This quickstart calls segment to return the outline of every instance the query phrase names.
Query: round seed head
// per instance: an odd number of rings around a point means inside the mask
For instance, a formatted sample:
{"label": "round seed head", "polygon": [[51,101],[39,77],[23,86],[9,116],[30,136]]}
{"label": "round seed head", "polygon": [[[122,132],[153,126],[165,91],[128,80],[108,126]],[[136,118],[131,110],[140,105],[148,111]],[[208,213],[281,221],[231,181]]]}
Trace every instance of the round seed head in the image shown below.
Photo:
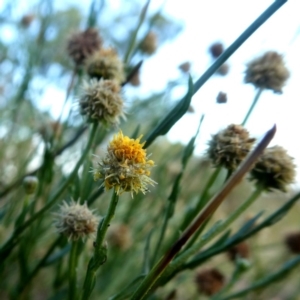
{"label": "round seed head", "polygon": [[222,103],[226,103],[227,101],[227,94],[221,91],[220,91],[218,95],[217,96],[216,101],[217,99],[217,103],[222,104]]}
{"label": "round seed head", "polygon": [[153,32],[149,32],[142,41],[139,48],[142,52],[150,55],[154,53],[156,53],[155,52],[157,48],[157,35]]}
{"label": "round seed head", "polygon": [[212,44],[209,49],[209,51],[212,56],[212,57],[216,59],[217,58],[223,53],[224,49],[224,47],[222,43],[218,42],[217,42],[213,44]]}
{"label": "round seed head", "polygon": [[285,192],[289,184],[293,183],[296,175],[295,169],[295,165],[293,162],[293,158],[288,155],[285,149],[279,146],[275,146],[266,149],[260,157],[254,167],[250,173],[250,180],[255,181],[256,185],[262,186],[269,191],[273,189],[277,189]]}
{"label": "round seed head", "polygon": [[73,240],[84,239],[93,234],[97,231],[98,221],[99,223],[99,218],[94,215],[93,211],[89,210],[86,203],[82,205],[73,201],[69,204],[63,200],[63,204],[60,207],[60,212],[53,214],[56,216],[55,225],[58,232],[67,236],[69,240]]}
{"label": "round seed head", "polygon": [[195,280],[198,291],[200,294],[204,294],[208,296],[210,296],[216,294],[224,285],[225,279],[223,274],[218,270],[214,268],[203,270],[197,272],[195,276]]}
{"label": "round seed head", "polygon": [[240,125],[231,124],[227,128],[212,136],[212,138],[209,142],[209,146],[207,152],[208,156],[216,167],[222,166],[229,170],[235,170],[241,162],[247,155],[251,149],[255,141],[255,138],[250,138],[249,133],[245,128]]}
{"label": "round seed head", "polygon": [[108,245],[113,247],[117,249],[124,250],[128,249],[131,245],[132,243],[132,239],[130,229],[127,225],[123,224],[115,224],[109,228],[107,236],[108,244]]}
{"label": "round seed head", "polygon": [[82,32],[74,34],[69,40],[68,42],[67,49],[69,55],[73,60],[76,65],[81,65],[86,59],[88,57],[101,47],[102,43],[102,39],[99,35],[97,30],[93,28],[88,28],[88,29]]}
{"label": "round seed head", "polygon": [[251,61],[247,64],[247,68],[245,72],[245,77],[244,79],[245,83],[251,83],[257,88],[268,89],[272,90],[276,93],[282,93],[282,89],[290,75],[290,74],[284,63],[282,55],[281,55],[274,51],[268,51],[262,56],[255,59]]}
{"label": "round seed head", "polygon": [[292,233],[289,233],[285,238],[285,243],[288,248],[289,249],[291,253],[296,254],[300,254],[300,232],[296,232]]}
{"label": "round seed head", "polygon": [[82,115],[86,115],[91,122],[98,121],[108,126],[119,124],[121,118],[125,119],[124,109],[124,105],[123,100],[120,94],[120,87],[115,81],[111,80],[96,79],[92,79],[88,82],[84,82],[82,88],[79,100],[80,111]]}
{"label": "round seed head", "polygon": [[249,256],[250,253],[248,244],[246,242],[242,242],[234,246],[228,250],[228,256],[231,261],[235,261],[238,258],[242,258],[246,259],[250,257]]}
{"label": "round seed head", "polygon": [[115,50],[111,48],[106,49],[102,48],[101,50],[96,52],[87,60],[86,65],[88,75],[93,78],[102,79],[100,78],[111,80],[115,80],[119,85],[125,81],[125,77],[124,66],[122,61]]}

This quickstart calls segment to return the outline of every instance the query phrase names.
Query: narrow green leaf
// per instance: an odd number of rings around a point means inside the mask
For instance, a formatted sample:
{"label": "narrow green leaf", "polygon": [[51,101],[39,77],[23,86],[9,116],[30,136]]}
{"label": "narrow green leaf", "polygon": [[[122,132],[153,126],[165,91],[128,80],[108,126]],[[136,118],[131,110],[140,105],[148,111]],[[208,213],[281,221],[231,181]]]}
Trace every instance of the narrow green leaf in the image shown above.
{"label": "narrow green leaf", "polygon": [[239,298],[248,294],[249,292],[264,288],[269,286],[280,280],[285,279],[287,275],[297,267],[300,263],[300,255],[298,255],[298,256],[290,260],[283,265],[279,270],[275,272],[270,274],[255,282],[250,286],[243,290],[230,295],[226,297],[222,298],[222,300],[227,300],[237,298]]}
{"label": "narrow green leaf", "polygon": [[177,104],[170,112],[157,126],[150,134],[145,137],[146,142],[144,146],[144,148],[146,148],[152,144],[152,143],[158,136],[166,134],[186,112],[188,109],[192,98],[193,92],[193,83],[191,77],[189,77],[188,87],[188,91],[187,93]]}

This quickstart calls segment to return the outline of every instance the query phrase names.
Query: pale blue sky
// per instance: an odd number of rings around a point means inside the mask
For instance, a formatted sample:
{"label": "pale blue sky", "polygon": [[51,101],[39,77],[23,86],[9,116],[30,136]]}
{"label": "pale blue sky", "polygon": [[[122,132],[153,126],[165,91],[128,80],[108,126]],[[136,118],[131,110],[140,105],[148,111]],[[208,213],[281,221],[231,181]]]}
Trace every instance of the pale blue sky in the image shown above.
{"label": "pale blue sky", "polygon": [[[241,123],[253,99],[255,92],[253,86],[243,84],[243,72],[248,61],[268,50],[275,50],[284,55],[286,64],[291,72],[291,76],[281,96],[268,91],[263,94],[254,112],[246,126],[251,133],[258,138],[276,122],[278,131],[271,145],[278,144],[286,148],[291,156],[295,157],[296,164],[300,166],[300,143],[298,139],[300,126],[299,86],[300,82],[300,40],[299,36],[300,28],[300,0],[290,0],[278,11],[255,33],[246,42],[229,60],[230,70],[228,76],[224,77],[215,76],[205,84],[201,90],[195,95],[192,101],[195,113],[184,116],[171,130],[168,135],[172,141],[181,141],[186,142],[194,135],[201,115],[205,113],[205,118],[197,144],[196,153],[203,153],[210,135],[232,123]],[[135,93],[146,94],[163,89],[168,81],[179,76],[178,65],[188,60],[192,63],[191,74],[195,81],[200,76],[212,62],[207,50],[210,44],[216,41],[224,42],[225,47],[230,45],[238,35],[254,21],[273,1],[265,0],[213,0],[207,1],[181,0],[151,0],[150,8],[153,12],[165,1],[164,10],[169,17],[179,20],[184,24],[184,28],[177,38],[162,45],[154,56],[147,59],[144,63],[141,76],[142,86],[134,90],[128,90],[125,96],[129,97]],[[61,107],[53,103],[53,98],[60,98],[64,99],[65,91],[58,89],[54,86],[49,86],[44,95],[41,105],[45,109],[50,109],[56,116],[60,111]],[[70,1],[63,2],[55,1],[58,6],[73,3],[82,6],[83,11],[87,13],[90,1]],[[219,91],[227,92],[228,98],[228,104],[218,105],[215,100]],[[28,1],[20,1],[18,7],[19,13],[26,13]],[[110,0],[109,3],[118,11],[121,1],[117,0]],[[300,172],[296,180],[300,183]]]}

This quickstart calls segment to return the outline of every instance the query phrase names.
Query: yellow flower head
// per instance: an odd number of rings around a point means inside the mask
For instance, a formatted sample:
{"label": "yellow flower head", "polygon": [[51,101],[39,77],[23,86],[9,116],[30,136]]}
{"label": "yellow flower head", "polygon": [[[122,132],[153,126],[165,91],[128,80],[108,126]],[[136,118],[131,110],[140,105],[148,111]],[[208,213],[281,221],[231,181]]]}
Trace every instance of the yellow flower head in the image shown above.
{"label": "yellow flower head", "polygon": [[123,135],[122,131],[121,131],[115,135],[107,147],[108,151],[105,158],[100,162],[94,172],[94,179],[97,180],[101,178],[104,179],[104,185],[107,190],[115,188],[116,193],[120,194],[126,191],[130,192],[133,196],[133,192],[138,193],[139,189],[144,194],[148,191],[147,185],[149,184],[153,185],[157,183],[150,178],[150,168],[154,166],[154,162],[147,157],[146,151],[143,147],[144,143],[139,142],[142,136],[136,139],[131,139],[128,137]]}

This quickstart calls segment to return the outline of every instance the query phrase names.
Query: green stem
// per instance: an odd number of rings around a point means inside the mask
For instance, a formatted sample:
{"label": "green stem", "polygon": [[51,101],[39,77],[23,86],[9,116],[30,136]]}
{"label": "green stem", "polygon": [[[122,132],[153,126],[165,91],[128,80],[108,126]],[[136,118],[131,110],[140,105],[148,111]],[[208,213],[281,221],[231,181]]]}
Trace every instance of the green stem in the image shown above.
{"label": "green stem", "polygon": [[160,234],[158,239],[157,242],[152,260],[152,265],[155,264],[156,260],[161,248],[162,243],[164,239],[165,233],[167,228],[168,222],[170,218],[170,211],[173,210],[173,203],[171,202],[169,202],[168,206],[164,215],[164,219]]}
{"label": "green stem", "polygon": [[82,297],[80,299],[85,300],[89,299],[95,285],[96,281],[96,273],[99,267],[104,264],[107,258],[107,249],[104,241],[108,227],[110,226],[110,223],[114,216],[119,197],[117,193],[114,191],[111,199],[108,211],[106,215],[99,224],[97,234],[96,240],[94,246],[95,247],[93,256],[90,260],[88,266],[84,283]]}
{"label": "green stem", "polygon": [[263,88],[259,88],[253,101],[244,119],[242,123],[242,124],[244,127],[248,119],[256,105],[263,91]]}
{"label": "green stem", "polygon": [[222,298],[222,300],[236,299],[237,298],[241,299],[242,296],[246,296],[248,293],[256,290],[260,290],[260,291],[264,288],[269,286],[280,280],[285,279],[287,275],[297,267],[299,266],[300,262],[300,255],[299,255],[294,258],[286,262],[280,269],[273,273],[269,274],[261,279],[255,282],[250,286],[240,291]]}
{"label": "green stem", "polygon": [[224,51],[215,62],[198,80],[194,85],[193,90],[195,94],[202,86],[220,67],[247,39],[265,22],[284,4],[288,1],[286,0],[277,0],[267,8],[248,28]]}
{"label": "green stem", "polygon": [[190,257],[198,252],[204,246],[214,238],[229,227],[240,215],[248,209],[261,194],[264,190],[264,187],[258,186],[255,191],[251,194],[249,198],[238,207],[232,214],[213,231],[202,239],[197,243],[185,251],[180,255],[171,263],[169,267],[163,275],[164,278],[166,278],[171,274],[178,271],[181,267]]}
{"label": "green stem", "polygon": [[37,274],[42,267],[43,267],[47,260],[55,249],[60,243],[62,239],[62,236],[59,236],[52,244],[44,256],[32,271],[27,277],[18,290],[18,292],[20,295],[25,288]]}
{"label": "green stem", "polygon": [[2,262],[5,262],[4,258],[9,255],[14,246],[17,244],[16,241],[19,236],[34,222],[39,219],[42,215],[52,207],[61,196],[73,180],[77,174],[78,170],[85,159],[92,145],[95,136],[97,131],[97,123],[94,123],[92,127],[87,145],[83,153],[72,172],[62,186],[58,190],[44,207],[25,222],[23,224],[16,228],[10,239],[1,247],[0,252],[0,256],[3,257]]}
{"label": "green stem", "polygon": [[158,279],[174,258],[193,235],[213,214],[236,185],[239,184],[244,175],[251,169],[254,163],[268,145],[274,136],[276,131],[275,125],[271,130],[268,131],[256,147],[247,158],[242,163],[226,183],[220,192],[217,193],[206,206],[203,210],[195,219],[191,225],[184,231],[182,235],[171,247],[161,259],[153,268],[149,273],[135,292],[131,299],[132,300],[140,300],[145,298]]}
{"label": "green stem", "polygon": [[[209,191],[212,186],[215,182],[218,176],[222,169],[223,168],[219,167],[215,169],[215,170],[211,175],[208,180],[205,187],[200,196],[196,206],[190,213],[186,215],[180,228],[181,231],[185,230],[187,227],[197,215],[206,204],[209,199]],[[204,229],[206,224],[203,224],[195,234],[192,238],[187,245],[187,248],[191,247],[197,239],[198,237]]]}
{"label": "green stem", "polygon": [[209,195],[209,191],[212,186],[215,182],[222,169],[223,168],[219,167],[215,169],[215,170],[211,175],[201,195],[197,204],[194,213],[194,215],[195,217],[206,204]]}
{"label": "green stem", "polygon": [[150,4],[150,0],[148,0],[142,10],[140,15],[138,23],[136,28],[131,36],[131,40],[128,48],[125,55],[124,62],[125,65],[129,62],[131,54],[134,49],[136,42],[137,35],[140,28],[144,21],[149,4]]}
{"label": "green stem", "polygon": [[71,252],[70,250],[69,261],[69,295],[68,293],[69,300],[74,300],[76,299],[77,281],[77,272],[78,254],[77,256],[78,250],[78,245],[79,245],[78,241],[72,241]]}

